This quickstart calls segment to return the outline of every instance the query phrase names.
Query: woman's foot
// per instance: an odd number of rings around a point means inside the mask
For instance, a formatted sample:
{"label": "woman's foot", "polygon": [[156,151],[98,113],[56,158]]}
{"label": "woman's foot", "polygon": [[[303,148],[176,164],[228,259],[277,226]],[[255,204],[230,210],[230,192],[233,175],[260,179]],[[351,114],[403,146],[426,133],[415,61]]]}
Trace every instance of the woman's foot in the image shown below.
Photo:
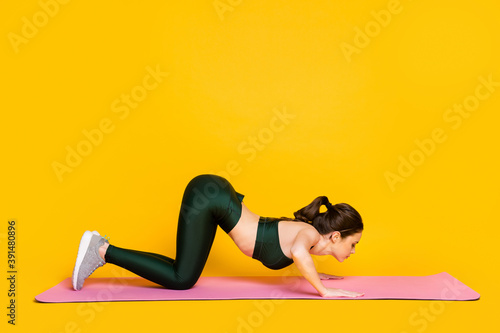
{"label": "woman's foot", "polygon": [[72,277],[72,282],[74,290],[81,290],[85,279],[91,275],[95,270],[105,264],[104,257],[105,251],[109,245],[109,242],[96,231],[91,232],[86,230],[81,239],[79,247],[76,261]]}

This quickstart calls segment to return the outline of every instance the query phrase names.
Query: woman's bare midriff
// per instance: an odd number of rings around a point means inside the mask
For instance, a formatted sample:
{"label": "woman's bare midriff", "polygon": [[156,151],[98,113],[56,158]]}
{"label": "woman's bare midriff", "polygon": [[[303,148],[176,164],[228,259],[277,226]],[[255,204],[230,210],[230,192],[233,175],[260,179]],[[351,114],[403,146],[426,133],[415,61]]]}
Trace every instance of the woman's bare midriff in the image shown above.
{"label": "woman's bare midriff", "polygon": [[257,234],[258,223],[260,216],[252,212],[242,202],[242,212],[240,218],[237,223],[234,227],[228,234],[232,239],[239,249],[246,255],[252,257],[255,245],[256,238]]}

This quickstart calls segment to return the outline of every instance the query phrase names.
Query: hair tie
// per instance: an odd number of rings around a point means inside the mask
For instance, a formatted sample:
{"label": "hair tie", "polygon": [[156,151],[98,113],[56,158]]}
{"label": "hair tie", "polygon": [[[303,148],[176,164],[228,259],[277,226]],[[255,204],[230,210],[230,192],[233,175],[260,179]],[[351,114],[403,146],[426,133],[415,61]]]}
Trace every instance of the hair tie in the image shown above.
{"label": "hair tie", "polygon": [[330,210],[333,208],[333,205],[329,202],[328,201],[325,205],[329,211]]}

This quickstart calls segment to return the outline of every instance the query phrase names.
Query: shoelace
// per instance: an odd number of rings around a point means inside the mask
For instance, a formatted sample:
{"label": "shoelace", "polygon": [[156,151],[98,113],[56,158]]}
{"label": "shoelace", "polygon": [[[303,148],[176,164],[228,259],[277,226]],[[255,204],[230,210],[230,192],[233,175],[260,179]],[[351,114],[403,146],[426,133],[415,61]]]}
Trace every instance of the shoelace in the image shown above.
{"label": "shoelace", "polygon": [[103,266],[104,265],[100,262],[88,273],[89,274],[85,276],[85,279],[89,277],[96,269]]}

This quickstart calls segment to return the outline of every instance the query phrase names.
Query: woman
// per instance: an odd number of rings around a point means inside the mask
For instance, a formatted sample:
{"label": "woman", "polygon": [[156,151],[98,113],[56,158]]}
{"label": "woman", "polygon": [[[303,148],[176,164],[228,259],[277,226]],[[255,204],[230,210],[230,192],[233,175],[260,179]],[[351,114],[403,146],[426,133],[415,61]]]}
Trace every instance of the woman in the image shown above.
{"label": "woman", "polygon": [[[189,289],[196,283],[201,274],[209,254],[218,225],[226,232],[244,254],[260,261],[269,269],[280,269],[294,263],[305,278],[323,297],[333,297],[337,296],[356,297],[364,294],[340,289],[327,288],[322,284],[321,279],[340,278],[332,275],[320,274],[316,271],[311,255],[331,255],[341,262],[353,254],[362,234],[363,226],[361,217],[357,211],[347,204],[332,205],[325,196],[318,197],[310,204],[294,213],[296,219],[262,217],[250,211],[242,201],[245,196],[237,192],[227,180],[219,176],[206,174],[194,177],[186,187],[182,201],[177,233],[176,256],[175,260],[162,255],[120,248],[109,244],[108,240],[95,232],[86,231],[81,240],[73,273],[73,286],[75,290],[81,290],[85,279],[96,269],[106,263],[115,264],[151,281],[170,289]],[[320,213],[320,205],[324,205],[328,208],[325,213]]]}

